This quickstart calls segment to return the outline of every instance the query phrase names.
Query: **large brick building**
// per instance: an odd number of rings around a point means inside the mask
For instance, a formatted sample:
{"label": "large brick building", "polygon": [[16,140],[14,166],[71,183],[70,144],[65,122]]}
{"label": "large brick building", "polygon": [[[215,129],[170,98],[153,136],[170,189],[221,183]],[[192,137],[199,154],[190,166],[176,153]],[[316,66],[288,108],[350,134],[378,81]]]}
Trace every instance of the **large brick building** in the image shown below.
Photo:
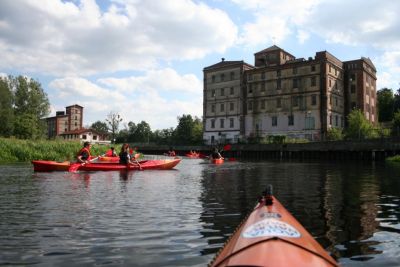
{"label": "large brick building", "polygon": [[343,128],[346,124],[346,117],[353,108],[359,108],[371,123],[377,124],[376,103],[376,70],[371,60],[367,58],[343,62],[338,59],[327,51],[317,52],[314,58],[297,58],[275,45],[254,54],[255,58],[254,66],[242,61],[227,61],[223,59],[218,63],[204,68],[203,114],[204,136],[206,143],[225,142],[237,142],[239,138],[258,137],[263,137],[271,135],[284,135],[294,138],[306,138],[312,140],[323,140],[328,130],[333,127]]}

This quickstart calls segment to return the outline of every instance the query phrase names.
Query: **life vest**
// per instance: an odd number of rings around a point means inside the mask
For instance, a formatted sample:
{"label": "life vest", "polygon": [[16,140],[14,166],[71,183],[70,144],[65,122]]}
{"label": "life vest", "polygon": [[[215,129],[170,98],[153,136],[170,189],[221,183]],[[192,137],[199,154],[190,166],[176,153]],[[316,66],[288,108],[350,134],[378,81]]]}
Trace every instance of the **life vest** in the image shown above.
{"label": "life vest", "polygon": [[82,152],[86,152],[88,154],[88,158],[82,158],[83,160],[87,160],[91,158],[90,150],[88,148],[84,147],[78,152],[77,157],[78,157],[84,153]]}

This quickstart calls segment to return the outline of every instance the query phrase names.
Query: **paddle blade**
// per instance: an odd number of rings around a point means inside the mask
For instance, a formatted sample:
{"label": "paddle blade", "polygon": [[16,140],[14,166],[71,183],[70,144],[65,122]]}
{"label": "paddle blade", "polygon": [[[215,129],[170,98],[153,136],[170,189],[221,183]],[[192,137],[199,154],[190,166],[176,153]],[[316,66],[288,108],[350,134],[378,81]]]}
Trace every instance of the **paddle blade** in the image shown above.
{"label": "paddle blade", "polygon": [[70,166],[68,170],[70,172],[76,172],[79,168],[81,165],[80,163],[72,163],[74,164],[70,164]]}
{"label": "paddle blade", "polygon": [[231,148],[231,144],[228,144],[224,146],[223,149],[225,151],[229,151]]}

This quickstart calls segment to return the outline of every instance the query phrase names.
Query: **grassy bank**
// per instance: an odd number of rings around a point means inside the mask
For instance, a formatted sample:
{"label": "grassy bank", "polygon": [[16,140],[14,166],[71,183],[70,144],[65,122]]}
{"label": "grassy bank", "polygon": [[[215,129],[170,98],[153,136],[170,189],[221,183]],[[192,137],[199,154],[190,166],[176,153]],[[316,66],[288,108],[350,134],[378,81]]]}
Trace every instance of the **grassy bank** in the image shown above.
{"label": "grassy bank", "polygon": [[386,158],[386,161],[391,162],[393,162],[400,163],[400,155],[396,155],[396,156]]}
{"label": "grassy bank", "polygon": [[[82,145],[78,142],[66,141],[58,141],[41,140],[37,141],[31,140],[24,140],[9,138],[0,138],[0,162],[28,162],[32,160],[53,160],[58,161],[71,160],[75,160],[77,152],[81,149]],[[91,149],[92,155],[97,156],[105,153],[109,148],[109,146],[101,145],[93,145]]]}

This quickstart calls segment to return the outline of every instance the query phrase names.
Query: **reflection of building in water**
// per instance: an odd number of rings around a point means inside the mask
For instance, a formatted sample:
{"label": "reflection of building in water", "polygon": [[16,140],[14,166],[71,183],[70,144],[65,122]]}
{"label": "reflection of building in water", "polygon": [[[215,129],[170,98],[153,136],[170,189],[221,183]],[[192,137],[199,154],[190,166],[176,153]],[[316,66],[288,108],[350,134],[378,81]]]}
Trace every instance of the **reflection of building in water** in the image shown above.
{"label": "reflection of building in water", "polygon": [[[375,177],[369,175],[365,176],[362,171],[357,171],[352,165],[352,172],[345,168],[333,173],[326,173],[324,190],[325,192],[323,205],[324,206],[327,230],[325,236],[333,244],[347,243],[350,241],[356,241],[365,240],[373,236],[378,227],[379,223],[376,219],[378,214],[378,205],[380,189],[378,182]],[[346,246],[347,255],[354,253],[354,255],[361,255],[371,254],[371,249],[370,244],[363,242],[364,243],[352,242],[351,248]],[[332,246],[331,251],[335,250]]]}

